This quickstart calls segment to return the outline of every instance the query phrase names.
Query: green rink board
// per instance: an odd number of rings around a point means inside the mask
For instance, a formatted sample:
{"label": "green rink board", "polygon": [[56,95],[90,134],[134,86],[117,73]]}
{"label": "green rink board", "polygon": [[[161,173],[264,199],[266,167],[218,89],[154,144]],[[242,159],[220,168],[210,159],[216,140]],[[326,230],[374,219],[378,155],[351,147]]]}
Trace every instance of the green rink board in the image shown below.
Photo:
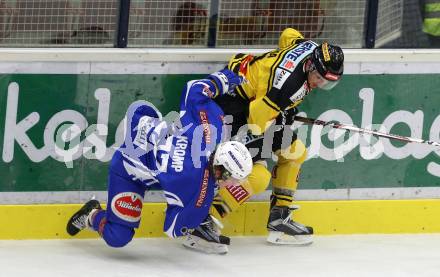
{"label": "green rink board", "polygon": [[[0,192],[48,191],[73,191],[106,190],[106,183],[109,155],[112,146],[116,146],[115,134],[128,106],[134,101],[142,99],[152,102],[165,114],[177,109],[181,91],[186,81],[204,76],[202,75],[136,75],[38,74],[2,74],[0,78],[0,144],[2,156],[0,160]],[[363,121],[378,124],[377,129],[385,121],[393,122],[390,132],[407,136],[418,136],[428,139],[439,140],[440,124],[438,103],[440,103],[440,79],[438,74],[426,75],[407,74],[403,75],[347,75],[333,91],[313,91],[300,106],[300,110],[314,119],[324,114],[331,119],[350,119],[354,125],[361,126]],[[358,143],[347,148],[347,152],[334,158],[331,154],[316,155],[317,141],[327,149],[334,149],[350,139],[354,134],[345,134],[342,141],[334,142],[327,135],[311,137],[312,128],[301,127],[299,132],[305,134],[304,140],[313,156],[306,161],[302,169],[300,189],[382,188],[395,187],[440,187],[440,164],[439,151],[425,146],[397,142],[385,143],[380,155],[374,158],[365,158]],[[90,129],[82,131],[77,141],[84,142],[90,137],[91,125],[98,123],[98,118],[102,121],[108,121],[108,134],[104,140],[107,148],[107,157],[97,161],[90,153],[98,151],[92,144],[91,152],[84,153],[85,146],[67,142],[59,146],[65,150],[78,149],[71,162],[63,162],[59,151],[54,154],[53,143],[59,145],[61,128],[79,122]],[[396,123],[396,117],[402,121]]]}

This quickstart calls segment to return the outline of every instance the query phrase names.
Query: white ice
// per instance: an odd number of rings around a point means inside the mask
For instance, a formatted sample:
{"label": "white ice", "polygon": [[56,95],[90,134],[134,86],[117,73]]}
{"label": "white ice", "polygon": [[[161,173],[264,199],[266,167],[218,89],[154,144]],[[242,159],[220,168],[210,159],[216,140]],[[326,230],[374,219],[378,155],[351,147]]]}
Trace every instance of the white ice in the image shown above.
{"label": "white ice", "polygon": [[425,234],[423,235],[360,235],[338,236],[316,236],[314,244],[304,247],[267,245],[264,237],[232,237],[232,242],[227,255],[208,255],[183,248],[178,241],[165,238],[145,239],[135,239],[126,247],[119,249],[111,249],[101,240],[96,239],[80,240],[42,240],[0,241],[0,277],[19,277],[23,276],[42,277],[105,277],[146,276],[150,277],[221,276],[239,277],[244,276],[297,276],[301,277],[312,276],[335,276],[339,277],[350,276],[424,277],[429,276],[440,277],[440,234]]}

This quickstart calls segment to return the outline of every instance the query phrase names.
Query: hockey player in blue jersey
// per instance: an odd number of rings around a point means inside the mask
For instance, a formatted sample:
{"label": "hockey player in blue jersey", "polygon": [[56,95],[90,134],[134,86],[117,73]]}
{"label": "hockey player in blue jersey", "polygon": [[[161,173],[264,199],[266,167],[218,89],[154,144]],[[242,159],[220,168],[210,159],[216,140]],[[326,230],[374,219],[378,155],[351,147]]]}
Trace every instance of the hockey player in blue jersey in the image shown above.
{"label": "hockey player in blue jersey", "polygon": [[220,234],[220,223],[208,213],[213,200],[215,189],[219,187],[238,184],[245,181],[252,169],[252,156],[242,143],[234,141],[221,142],[225,131],[223,124],[223,111],[211,98],[233,91],[234,87],[242,82],[242,78],[226,69],[207,76],[206,79],[189,81],[186,85],[181,96],[179,120],[175,123],[167,122],[153,105],[145,101],[134,102],[127,111],[126,137],[124,143],[114,154],[109,169],[107,210],[102,209],[99,202],[93,198],[71,217],[67,225],[67,232],[73,236],[87,227],[99,233],[108,245],[121,248],[131,241],[140,223],[143,199],[146,189],[158,186],[163,192],[167,202],[167,207],[164,225],[164,233],[173,238],[185,235],[184,245],[203,252],[224,254],[228,251],[229,238]]}

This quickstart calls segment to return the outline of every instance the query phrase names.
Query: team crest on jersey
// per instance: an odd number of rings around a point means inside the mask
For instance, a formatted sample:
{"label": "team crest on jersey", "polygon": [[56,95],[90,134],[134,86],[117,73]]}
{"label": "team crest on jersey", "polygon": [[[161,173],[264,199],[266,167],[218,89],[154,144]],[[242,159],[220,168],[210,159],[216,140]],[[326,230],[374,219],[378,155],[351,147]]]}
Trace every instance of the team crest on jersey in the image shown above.
{"label": "team crest on jersey", "polygon": [[143,200],[142,196],[134,192],[124,192],[120,193],[113,197],[111,204],[111,209],[114,214],[118,217],[126,221],[131,222],[138,222],[141,217],[142,205],[142,200]]}

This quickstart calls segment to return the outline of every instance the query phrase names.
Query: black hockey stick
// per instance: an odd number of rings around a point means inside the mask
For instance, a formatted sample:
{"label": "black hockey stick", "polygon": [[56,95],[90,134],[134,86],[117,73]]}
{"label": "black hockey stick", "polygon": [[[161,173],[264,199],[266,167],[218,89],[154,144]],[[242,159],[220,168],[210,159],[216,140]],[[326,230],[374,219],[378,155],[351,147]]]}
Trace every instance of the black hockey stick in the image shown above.
{"label": "black hockey stick", "polygon": [[295,116],[293,120],[301,122],[311,125],[317,125],[328,126],[332,128],[339,129],[347,130],[357,132],[363,134],[370,134],[375,136],[388,138],[397,140],[401,141],[410,142],[422,143],[435,146],[440,148],[440,143],[435,141],[425,140],[421,139],[402,136],[393,134],[389,134],[381,132],[374,130],[365,129],[339,123],[330,122],[314,119],[297,116]]}

